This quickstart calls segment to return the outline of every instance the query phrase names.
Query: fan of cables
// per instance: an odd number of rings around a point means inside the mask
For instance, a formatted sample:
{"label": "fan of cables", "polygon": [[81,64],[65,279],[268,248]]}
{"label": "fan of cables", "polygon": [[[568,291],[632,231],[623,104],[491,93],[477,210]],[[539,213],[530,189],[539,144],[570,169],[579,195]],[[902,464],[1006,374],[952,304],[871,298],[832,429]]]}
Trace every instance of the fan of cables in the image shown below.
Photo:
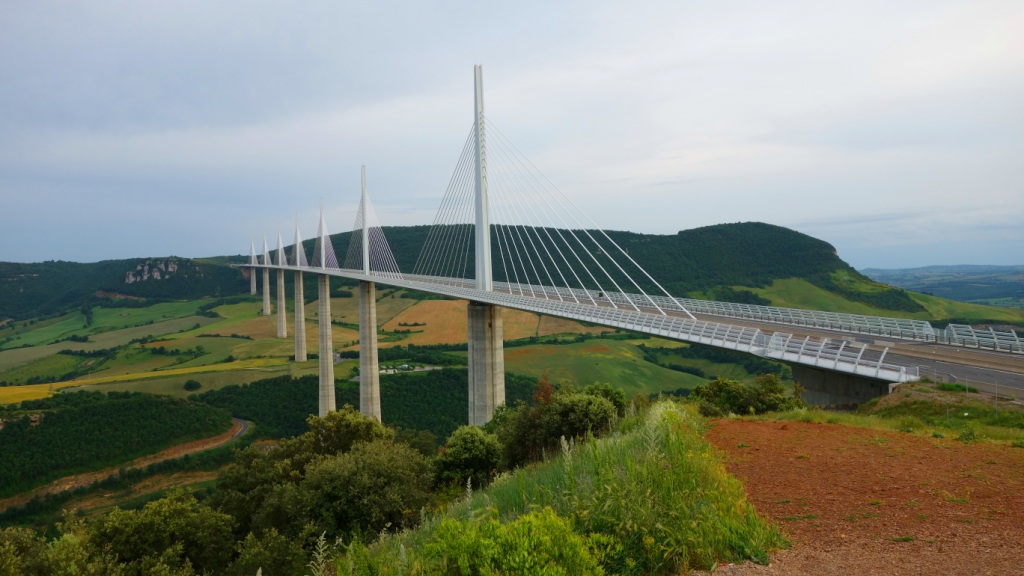
{"label": "fan of cables", "polygon": [[[489,145],[484,152],[488,198],[494,290],[517,295],[632,308],[676,309],[690,314],[670,295],[573,201],[556,187],[489,121],[484,122]],[[463,285],[475,277],[475,209],[477,134],[475,125],[469,133],[442,203],[414,269],[414,273],[436,282]]]}

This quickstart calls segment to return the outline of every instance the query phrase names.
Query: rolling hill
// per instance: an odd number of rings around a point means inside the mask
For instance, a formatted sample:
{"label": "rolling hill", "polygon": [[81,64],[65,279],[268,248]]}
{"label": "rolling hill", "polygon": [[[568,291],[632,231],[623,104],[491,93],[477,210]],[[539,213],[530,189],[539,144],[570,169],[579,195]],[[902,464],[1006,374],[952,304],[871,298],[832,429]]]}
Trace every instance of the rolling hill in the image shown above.
{"label": "rolling hill", "polygon": [[[826,242],[783,227],[755,222],[712,225],[663,236],[609,230],[608,235],[674,295],[731,301],[942,320],[952,318],[987,319],[984,309],[960,313],[955,304],[940,306],[862,275],[839,257],[834,247]],[[23,320],[116,301],[119,306],[212,296],[247,294],[248,282],[229,264],[246,262],[245,256],[223,256],[209,259],[157,258],[106,261],[87,264],[55,261],[33,264],[0,263],[0,319]],[[430,226],[384,227],[385,234],[402,271],[412,271],[429,232]],[[331,236],[336,253],[343,259],[351,232]],[[1024,322],[1024,315],[993,310],[991,317],[1004,322]],[[308,277],[307,297],[315,297],[313,279]],[[313,240],[303,242],[308,255],[313,249]],[[650,282],[641,282],[645,289],[654,289]]]}

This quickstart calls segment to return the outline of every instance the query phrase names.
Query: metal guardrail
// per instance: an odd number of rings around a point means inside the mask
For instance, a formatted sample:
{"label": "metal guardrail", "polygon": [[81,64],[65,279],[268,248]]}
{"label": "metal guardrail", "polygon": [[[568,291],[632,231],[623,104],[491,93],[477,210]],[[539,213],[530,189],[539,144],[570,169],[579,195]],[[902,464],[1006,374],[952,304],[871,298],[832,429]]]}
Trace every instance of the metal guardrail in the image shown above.
{"label": "metal guardrail", "polygon": [[[479,291],[466,280],[446,278],[436,281],[431,277],[406,275],[402,278],[366,275],[357,270],[267,265],[257,265],[253,267],[307,272],[380,283],[575,320],[683,341],[698,343],[745,352],[768,358],[791,362],[893,382],[904,382],[919,379],[917,368],[884,363],[885,351],[877,361],[864,358],[865,346],[858,350],[846,349],[846,343],[837,345],[811,337],[794,341],[791,335],[779,333],[768,335],[755,328],[699,320],[635,309],[631,307],[594,305],[588,297],[584,300],[566,298],[569,289],[560,289],[562,298],[533,296],[514,293],[505,285],[493,291]],[[610,299],[602,295],[604,303]]]}
{"label": "metal guardrail", "polygon": [[978,330],[968,325],[950,324],[944,329],[936,332],[936,342],[968,347],[1014,353],[1024,353],[1024,341],[1014,332],[995,331],[994,329]]}
{"label": "metal guardrail", "polygon": [[[906,340],[929,342],[1019,354],[1024,354],[1024,340],[1013,331],[997,331],[991,328],[980,330],[967,325],[951,324],[943,329],[936,329],[928,321],[767,306],[649,295],[576,289],[571,288],[494,282],[495,291],[584,303],[591,302],[608,303],[629,308],[675,310],[683,308],[693,313],[760,321],[795,326],[803,326]],[[421,276],[406,277],[445,285],[473,287],[472,280]]]}

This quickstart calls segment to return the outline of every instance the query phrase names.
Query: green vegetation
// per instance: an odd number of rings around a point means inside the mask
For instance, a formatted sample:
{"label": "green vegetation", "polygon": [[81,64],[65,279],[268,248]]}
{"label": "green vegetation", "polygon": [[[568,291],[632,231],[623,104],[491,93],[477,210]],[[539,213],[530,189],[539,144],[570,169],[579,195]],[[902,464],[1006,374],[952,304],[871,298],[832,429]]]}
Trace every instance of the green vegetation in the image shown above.
{"label": "green vegetation", "polygon": [[645,361],[642,353],[635,342],[608,340],[588,340],[584,342],[559,345],[539,345],[505,349],[505,364],[507,370],[537,378],[547,371],[555,382],[568,381],[580,384],[607,382],[625,391],[627,395],[659,393],[680,389],[690,389],[704,382],[705,378],[654,365]]}
{"label": "green vegetation", "polygon": [[[0,436],[0,487],[0,497],[17,493],[69,474],[111,466],[182,442],[216,435],[227,430],[231,424],[228,412],[210,406],[152,395],[119,393],[104,394],[80,392],[60,395],[44,400],[26,401],[15,409],[9,408],[0,413],[5,421]],[[36,424],[31,421],[29,414],[41,415]]]}
{"label": "green vegetation", "polygon": [[[766,563],[768,551],[786,544],[778,530],[764,523],[745,499],[742,486],[724,470],[714,450],[702,439],[703,422],[691,408],[665,402],[655,405],[648,414],[626,417],[617,427],[618,432],[604,440],[582,443],[564,442],[559,456],[541,465],[520,469],[495,481],[486,491],[474,491],[468,500],[450,506],[439,516],[427,520],[419,530],[385,537],[368,547],[354,541],[337,564],[340,574],[413,574],[415,565],[421,574],[469,574],[474,567],[505,573],[523,565],[513,551],[530,549],[535,573],[676,574],[697,568],[710,569],[719,561],[753,560]],[[575,567],[577,572],[558,571],[552,564],[561,561]],[[495,542],[508,542],[507,547],[495,548]]]}
{"label": "green vegetation", "polygon": [[[81,488],[37,496],[25,504],[0,512],[0,526],[22,525],[43,527],[56,525],[62,519],[64,510],[79,509],[78,502],[100,495],[108,495],[119,492],[130,493],[135,485],[154,476],[184,472],[207,471],[216,470],[232,462],[235,456],[236,444],[231,444],[172,459],[166,460],[140,468],[120,469],[118,473]],[[249,437],[242,437],[245,442]]]}
{"label": "green vegetation", "polygon": [[805,408],[806,404],[799,398],[799,391],[793,396],[788,396],[780,379],[775,374],[763,374],[755,378],[753,386],[720,378],[694,389],[690,396],[697,402],[701,415],[719,417],[729,414],[759,414]]}
{"label": "green vegetation", "polygon": [[[122,307],[129,304],[144,306],[156,301],[179,300],[190,300],[206,296],[242,294],[248,284],[235,269],[219,262],[172,258],[113,260],[86,264],[58,261],[31,264],[11,263],[0,263],[0,275],[6,280],[0,284],[0,317],[9,317],[18,320],[86,307],[101,306],[112,303]],[[155,271],[162,266],[161,279],[155,279],[151,273],[148,280],[126,282],[128,273],[136,273],[140,279],[146,267]]]}
{"label": "green vegetation", "polygon": [[965,441],[992,441],[1024,446],[1024,411],[1013,403],[1005,402],[993,405],[992,400],[961,392],[946,392],[933,388],[934,384],[926,383],[901,384],[892,394],[871,400],[860,405],[854,413],[801,408],[753,417],[759,419],[764,418],[847,425],[855,427],[917,434],[938,439],[961,438]]}
{"label": "green vegetation", "polygon": [[[468,403],[468,375],[465,370],[444,369],[432,371],[381,376],[381,410],[386,422],[398,428],[429,431],[438,438],[446,438],[466,421],[466,407]],[[226,387],[201,394],[195,400],[229,410],[235,416],[257,423],[257,438],[278,438],[300,434],[305,428],[308,415],[317,411],[318,393],[318,377],[310,375],[298,378],[281,377],[254,382],[246,385]],[[536,380],[506,373],[506,396],[508,403],[528,399]],[[336,383],[336,405],[359,405],[358,382],[345,381]]]}
{"label": "green vegetation", "polygon": [[775,374],[785,378],[791,378],[792,370],[785,364],[764,359],[750,354],[699,344],[691,344],[668,348],[648,347],[641,343],[638,347],[646,361],[669,369],[702,377],[708,377],[705,370],[690,363],[683,365],[678,364],[679,359],[708,361],[717,369],[723,365],[737,365],[749,376],[764,374]]}
{"label": "green vegetation", "polygon": [[1024,266],[959,265],[961,266],[932,266],[908,269],[867,269],[862,272],[875,280],[906,289],[957,301],[1004,306],[1024,307]]}

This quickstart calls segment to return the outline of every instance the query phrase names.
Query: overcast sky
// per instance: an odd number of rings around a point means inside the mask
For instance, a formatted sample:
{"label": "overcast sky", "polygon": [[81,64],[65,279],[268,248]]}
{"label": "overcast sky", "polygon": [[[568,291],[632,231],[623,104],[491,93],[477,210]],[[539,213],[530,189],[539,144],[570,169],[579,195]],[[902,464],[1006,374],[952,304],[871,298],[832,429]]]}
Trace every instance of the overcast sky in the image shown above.
{"label": "overcast sky", "polygon": [[723,222],[760,221],[786,226],[831,242],[843,258],[858,268],[1024,263],[1024,1],[832,1],[484,2],[57,1],[5,0],[0,5],[0,261],[95,260],[141,256],[247,254],[250,238],[293,236],[296,213],[306,238],[314,232],[321,197],[332,233],[351,229],[359,193],[359,166],[366,163],[371,197],[383,225],[429,224],[434,218],[472,121],[472,65],[484,64],[487,117],[551,180],[605,228],[664,234]]}

